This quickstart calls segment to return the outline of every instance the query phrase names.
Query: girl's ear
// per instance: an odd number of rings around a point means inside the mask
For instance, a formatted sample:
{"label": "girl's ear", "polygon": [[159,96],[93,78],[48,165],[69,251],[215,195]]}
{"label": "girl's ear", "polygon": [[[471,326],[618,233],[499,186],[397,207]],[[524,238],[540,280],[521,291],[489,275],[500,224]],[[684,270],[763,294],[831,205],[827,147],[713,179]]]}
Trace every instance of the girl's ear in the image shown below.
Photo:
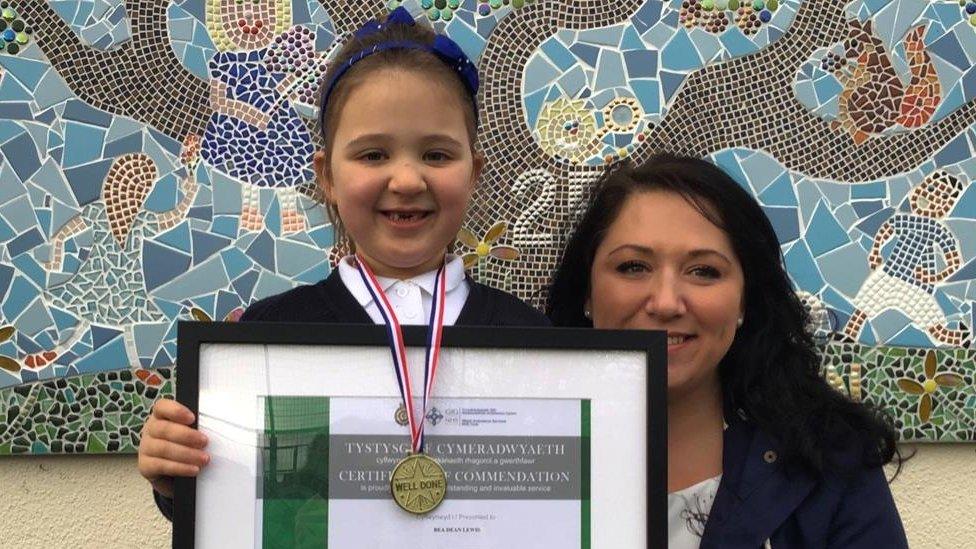
{"label": "girl's ear", "polygon": [[473,156],[473,165],[471,185],[471,189],[477,189],[485,163],[484,155],[480,152],[476,152]]}
{"label": "girl's ear", "polygon": [[334,186],[329,173],[328,161],[324,150],[317,150],[313,156],[313,165],[317,184],[321,190],[327,203],[331,204],[335,204],[334,198]]}

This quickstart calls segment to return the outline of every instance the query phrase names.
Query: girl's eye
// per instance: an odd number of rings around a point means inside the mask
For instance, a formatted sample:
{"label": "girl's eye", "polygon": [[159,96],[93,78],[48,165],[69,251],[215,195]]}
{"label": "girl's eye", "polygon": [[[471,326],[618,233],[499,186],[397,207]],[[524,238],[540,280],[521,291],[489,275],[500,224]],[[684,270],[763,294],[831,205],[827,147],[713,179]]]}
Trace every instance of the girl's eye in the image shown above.
{"label": "girl's eye", "polygon": [[443,162],[447,161],[451,158],[449,154],[443,151],[430,151],[425,154],[425,160],[432,162]]}
{"label": "girl's eye", "polygon": [[360,159],[365,161],[372,162],[376,162],[382,160],[385,156],[379,151],[367,151],[359,156]]}
{"label": "girl's eye", "polygon": [[650,267],[645,263],[634,260],[626,261],[617,265],[615,269],[618,272],[624,274],[635,274],[645,272],[650,270]]}
{"label": "girl's eye", "polygon": [[691,274],[697,277],[709,279],[717,279],[721,277],[721,272],[717,268],[710,266],[697,266],[691,269]]}

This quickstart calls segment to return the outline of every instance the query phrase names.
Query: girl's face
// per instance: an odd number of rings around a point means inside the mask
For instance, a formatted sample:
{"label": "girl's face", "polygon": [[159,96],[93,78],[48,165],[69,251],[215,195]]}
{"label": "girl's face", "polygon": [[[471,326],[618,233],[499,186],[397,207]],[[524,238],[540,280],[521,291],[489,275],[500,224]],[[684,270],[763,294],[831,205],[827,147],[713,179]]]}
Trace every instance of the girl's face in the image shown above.
{"label": "girl's face", "polygon": [[726,234],[709,221],[681,196],[667,191],[636,193],[627,199],[597,250],[591,270],[591,290],[586,305],[591,312],[594,327],[601,328],[666,330],[668,335],[668,396],[686,395],[706,386],[717,387],[718,379],[717,366],[732,344],[743,308],[744,278],[740,263]]}
{"label": "girl's face", "polygon": [[369,75],[351,91],[338,116],[330,159],[321,151],[315,155],[316,172],[328,200],[335,205],[346,231],[356,245],[357,250],[379,276],[408,278],[436,268],[441,264],[448,246],[457,235],[483,164],[482,158],[474,156],[465,120],[463,100],[437,79],[413,71],[383,70]]}

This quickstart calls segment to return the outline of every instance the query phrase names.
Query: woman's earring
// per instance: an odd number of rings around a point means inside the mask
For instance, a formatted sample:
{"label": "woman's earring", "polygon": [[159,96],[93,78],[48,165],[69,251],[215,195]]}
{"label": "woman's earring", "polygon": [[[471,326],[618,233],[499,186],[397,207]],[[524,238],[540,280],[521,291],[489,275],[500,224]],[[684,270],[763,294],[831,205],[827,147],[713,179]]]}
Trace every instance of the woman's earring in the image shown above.
{"label": "woman's earring", "polygon": [[744,318],[743,317],[739,317],[737,320],[737,327],[740,328],[741,328],[744,322]]}
{"label": "woman's earring", "polygon": [[584,309],[584,317],[588,319],[591,319],[592,315],[591,311],[588,309]]}

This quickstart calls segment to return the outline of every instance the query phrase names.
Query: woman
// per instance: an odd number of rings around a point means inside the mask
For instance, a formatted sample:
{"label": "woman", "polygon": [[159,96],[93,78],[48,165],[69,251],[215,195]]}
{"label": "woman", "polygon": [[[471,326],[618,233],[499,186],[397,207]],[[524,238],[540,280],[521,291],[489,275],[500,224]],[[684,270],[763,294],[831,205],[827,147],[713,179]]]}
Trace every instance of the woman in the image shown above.
{"label": "woman", "polygon": [[875,410],[849,400],[826,385],[819,373],[819,359],[805,325],[807,317],[782,266],[779,243],[774,230],[755,200],[720,169],[702,160],[660,154],[639,167],[624,165],[604,178],[571,239],[551,285],[548,312],[555,325],[664,330],[668,331],[669,515],[669,548],[894,548],[908,547],[905,534],[881,467],[896,454],[894,431]]}

